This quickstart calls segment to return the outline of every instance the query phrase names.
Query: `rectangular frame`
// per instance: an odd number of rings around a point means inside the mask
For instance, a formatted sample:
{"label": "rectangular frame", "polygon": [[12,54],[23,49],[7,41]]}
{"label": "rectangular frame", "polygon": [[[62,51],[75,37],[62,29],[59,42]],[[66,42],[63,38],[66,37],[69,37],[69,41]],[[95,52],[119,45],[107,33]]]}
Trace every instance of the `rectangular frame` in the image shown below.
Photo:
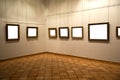
{"label": "rectangular frame", "polygon": [[27,38],[37,38],[38,36],[38,27],[27,27]]}
{"label": "rectangular frame", "polygon": [[17,24],[6,24],[6,41],[18,41],[20,38],[20,32],[19,25]]}
{"label": "rectangular frame", "polygon": [[48,28],[49,38],[57,38],[57,29],[55,28]]}
{"label": "rectangular frame", "polygon": [[116,29],[116,37],[120,39],[120,26],[117,26]]}
{"label": "rectangular frame", "polygon": [[69,38],[69,27],[59,27],[59,37],[62,38],[67,38],[65,39]]}
{"label": "rectangular frame", "polygon": [[[74,39],[83,39],[83,27],[81,26],[77,26],[79,27],[71,27],[71,37]],[[74,31],[74,29],[75,29],[75,30]],[[78,33],[78,31],[79,31],[79,32]]]}
{"label": "rectangular frame", "polygon": [[98,23],[88,24],[88,40],[91,41],[109,41],[109,23],[107,22],[105,23]]}

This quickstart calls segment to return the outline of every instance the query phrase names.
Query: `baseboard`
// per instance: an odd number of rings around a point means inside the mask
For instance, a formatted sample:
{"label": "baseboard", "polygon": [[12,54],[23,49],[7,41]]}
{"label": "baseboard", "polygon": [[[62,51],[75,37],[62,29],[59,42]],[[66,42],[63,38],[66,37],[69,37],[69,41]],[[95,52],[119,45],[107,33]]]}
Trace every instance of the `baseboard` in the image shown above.
{"label": "baseboard", "polygon": [[10,58],[2,60],[0,60],[0,62],[9,61],[9,60],[13,60],[21,58],[33,56],[43,54],[52,54],[64,56],[76,57],[77,58],[88,59],[88,60],[102,62],[111,64],[120,65],[120,63],[116,62],[108,61],[95,59],[84,57],[77,56],[68,54],[57,53],[53,52],[42,52],[40,53],[36,53],[28,55],[21,56],[17,57]]}
{"label": "baseboard", "polygon": [[96,61],[104,63],[102,62],[107,63],[110,64],[108,63],[113,64],[120,65],[120,63],[119,62],[115,62],[102,60],[90,58],[78,56],[68,54],[64,54],[52,52],[46,52],[46,53],[59,55],[66,56],[74,57],[78,58],[87,59],[92,61]]}
{"label": "baseboard", "polygon": [[46,52],[42,52],[40,53],[36,53],[25,55],[16,57],[4,59],[0,60],[0,62],[8,61],[17,59],[27,57],[38,55],[43,54],[47,53]]}

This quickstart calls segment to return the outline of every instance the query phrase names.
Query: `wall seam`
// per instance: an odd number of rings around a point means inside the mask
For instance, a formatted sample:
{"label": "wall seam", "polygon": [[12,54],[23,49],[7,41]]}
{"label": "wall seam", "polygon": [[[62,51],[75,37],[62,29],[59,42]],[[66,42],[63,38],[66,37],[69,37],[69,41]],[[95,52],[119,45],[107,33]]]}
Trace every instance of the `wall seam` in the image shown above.
{"label": "wall seam", "polygon": [[73,11],[64,13],[60,13],[51,15],[48,14],[47,16],[51,16],[58,15],[66,14],[73,13],[86,11],[98,9],[106,8],[116,6],[120,6],[120,4],[116,4],[118,5],[105,6],[106,7],[94,8],[88,9],[77,11]]}

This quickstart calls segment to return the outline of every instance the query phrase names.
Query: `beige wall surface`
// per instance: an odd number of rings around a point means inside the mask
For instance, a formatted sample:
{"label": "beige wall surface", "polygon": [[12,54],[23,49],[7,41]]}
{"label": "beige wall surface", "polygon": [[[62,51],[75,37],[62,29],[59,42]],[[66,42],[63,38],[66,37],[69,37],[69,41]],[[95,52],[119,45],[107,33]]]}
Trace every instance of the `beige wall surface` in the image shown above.
{"label": "beige wall surface", "polygon": [[[49,39],[48,34],[46,34],[46,48],[48,52],[62,53],[65,54],[77,56],[90,58],[103,60],[115,62],[120,62],[120,39],[117,39],[116,36],[116,26],[120,25],[120,0],[48,0],[47,5],[48,3],[48,11],[47,24],[47,28],[52,27],[58,28],[59,27],[69,27],[71,34],[71,28],[71,27],[78,26],[83,26],[84,28],[84,38],[81,40],[74,40],[70,38],[67,40],[62,39],[64,40],[59,39],[59,34],[57,39]],[[88,41],[88,24],[91,23],[100,23],[102,22],[109,22],[110,24],[110,41],[108,42],[100,42],[94,41],[92,42]],[[48,33],[48,30],[46,30],[46,33]],[[71,35],[70,33],[70,37]]]}
{"label": "beige wall surface", "polygon": [[[15,57],[27,55],[35,53],[45,52],[46,51],[45,46],[45,23],[46,19],[45,12],[45,4],[44,0],[0,0],[0,59],[5,59]],[[5,25],[7,24],[19,24],[20,26],[20,40],[18,41],[6,41],[5,34]],[[39,28],[38,37],[37,39],[27,39],[26,36],[26,26],[37,27]]]}
{"label": "beige wall surface", "polygon": [[[120,0],[0,0],[0,59],[4,59],[21,56],[27,55],[35,53],[46,52],[52,52],[71,55],[90,58],[103,60],[115,62],[120,62],[120,39],[116,39],[116,26],[120,25]],[[71,37],[67,40],[62,39],[62,40],[58,38],[56,39],[49,39],[48,34],[48,28],[51,27],[57,27],[55,28],[62,27],[69,27],[71,34],[71,27],[75,27],[73,26],[83,26],[84,28],[84,38],[80,40],[73,40]],[[110,24],[110,41],[108,42],[95,42],[97,41],[92,42],[88,41],[88,24],[91,23],[100,23],[102,22],[109,22]],[[7,42],[5,39],[5,25],[8,24],[19,24],[20,26],[20,40],[18,41],[11,41]],[[27,39],[26,36],[26,27],[28,26],[32,26],[39,27],[39,35],[37,39]]]}

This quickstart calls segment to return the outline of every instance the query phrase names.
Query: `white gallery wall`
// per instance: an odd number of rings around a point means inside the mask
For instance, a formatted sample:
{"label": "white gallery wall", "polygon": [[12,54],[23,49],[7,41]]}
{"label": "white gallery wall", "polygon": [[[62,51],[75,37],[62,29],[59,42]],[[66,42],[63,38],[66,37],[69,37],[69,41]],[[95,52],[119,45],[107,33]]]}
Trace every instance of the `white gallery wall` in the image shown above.
{"label": "white gallery wall", "polygon": [[[35,53],[45,52],[46,51],[45,46],[45,24],[46,18],[45,13],[45,4],[44,0],[0,0],[0,59],[4,59],[16,57],[20,56],[29,55]],[[6,41],[5,32],[5,28],[6,24],[19,24],[20,26],[20,40],[18,41]],[[38,38],[32,39],[27,39],[26,36],[26,28],[27,26],[34,27],[38,27],[39,32],[38,33]]]}
{"label": "white gallery wall", "polygon": [[[116,26],[120,25],[120,0],[0,0],[0,60],[5,59],[21,56],[27,55],[44,52],[52,52],[56,53],[72,55],[77,56],[90,58],[109,61],[116,62],[120,62],[120,39],[116,39]],[[91,23],[100,23],[103,22],[109,22],[110,24],[110,40],[111,41],[107,42],[88,41],[88,24]],[[83,26],[84,35],[83,39],[78,40],[74,40],[71,38],[71,34],[69,39],[59,39],[59,35],[57,34],[58,38],[56,39],[50,39],[48,36],[48,28],[69,27],[71,33],[71,27],[75,27],[73,26]],[[18,41],[6,41],[5,35],[5,25],[7,24],[19,24],[20,26],[20,40]],[[38,27],[39,31],[38,32],[38,38],[31,39],[27,39],[26,36],[26,28],[27,26],[34,27]]]}
{"label": "white gallery wall", "polygon": [[[78,26],[83,26],[84,30],[84,38],[79,40],[74,40],[71,38],[71,34],[69,39],[60,39],[58,34],[58,38],[56,39],[50,39],[48,36],[48,34],[46,34],[46,46],[47,52],[51,52],[65,54],[77,56],[91,58],[96,59],[109,61],[116,62],[120,62],[120,39],[117,39],[116,36],[116,26],[120,25],[120,0],[48,0],[47,3],[48,7],[47,24],[47,28],[69,27],[71,33],[71,27]],[[100,23],[103,22],[109,22],[110,24],[110,41],[108,42],[92,41],[92,42],[88,40],[88,24],[91,23]],[[48,33],[48,30],[46,30],[46,33]]]}

